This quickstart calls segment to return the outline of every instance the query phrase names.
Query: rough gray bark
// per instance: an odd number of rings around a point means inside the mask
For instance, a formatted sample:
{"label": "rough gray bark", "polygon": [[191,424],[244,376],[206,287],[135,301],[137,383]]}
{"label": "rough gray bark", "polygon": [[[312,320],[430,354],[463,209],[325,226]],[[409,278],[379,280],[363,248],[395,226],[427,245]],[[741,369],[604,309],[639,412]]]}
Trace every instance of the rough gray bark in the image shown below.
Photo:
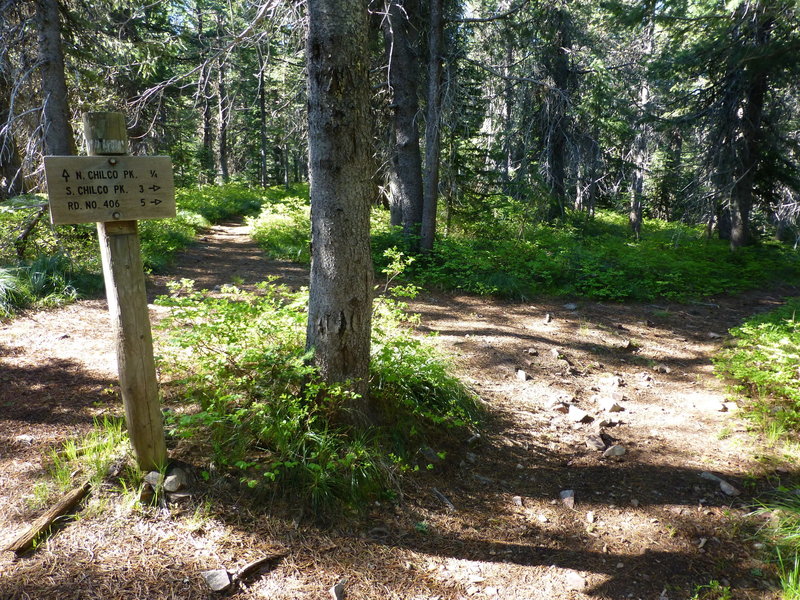
{"label": "rough gray bark", "polygon": [[[730,245],[732,250],[753,243],[753,237],[750,224],[750,216],[754,201],[755,176],[761,157],[761,124],[768,87],[767,73],[756,66],[747,66],[743,74],[745,84],[739,128],[741,133],[738,139],[738,158],[730,199],[731,232]],[[764,13],[763,7],[759,2],[757,6],[751,8],[755,13],[749,26],[753,46],[762,47],[767,44],[771,23]]]}
{"label": "rough gray bark", "polygon": [[443,38],[444,25],[442,0],[430,0],[429,5],[428,64],[428,78],[425,141],[425,166],[423,188],[423,208],[420,245],[422,250],[432,250],[435,238],[438,197],[441,136],[440,132],[441,114],[441,89]]}
{"label": "rough gray bark", "polygon": [[549,185],[553,200],[549,213],[550,218],[562,217],[565,212],[568,131],[572,86],[572,73],[569,54],[572,43],[571,29],[572,25],[569,15],[564,8],[552,8],[550,16],[553,37],[545,61],[546,68],[553,82],[553,88],[547,92],[543,108],[542,131],[543,147],[543,157],[542,164],[544,179]]}
{"label": "rough gray bark", "polygon": [[21,158],[14,137],[12,128],[11,101],[12,85],[8,80],[2,62],[0,62],[0,201],[16,196],[25,192],[24,177]]}
{"label": "rough gray bark", "polygon": [[[217,62],[217,88],[218,110],[217,124],[218,128],[218,146],[219,150],[218,154],[219,166],[218,172],[219,178],[223,183],[227,183],[230,178],[229,173],[228,130],[231,112],[230,101],[227,91],[227,69],[226,60],[224,55],[220,55]],[[222,15],[218,12],[217,19],[217,33],[218,39],[221,39],[224,33],[223,28]]]}
{"label": "rough gray bark", "polygon": [[266,83],[265,72],[266,66],[264,57],[260,47],[257,47],[257,51],[259,70],[259,146],[260,165],[259,172],[260,185],[263,187],[268,187],[267,154],[268,141],[267,136],[266,90],[265,89]]}
{"label": "rough gray bark", "polygon": [[308,73],[308,116],[309,160],[311,187],[312,254],[307,334],[307,348],[314,351],[314,362],[326,382],[349,382],[348,386],[357,396],[349,400],[350,420],[361,423],[370,420],[372,411],[367,397],[369,366],[373,276],[369,243],[369,206],[375,194],[372,182],[369,103],[370,89],[368,74],[368,16],[366,4],[359,2],[342,3],[337,0],[308,0],[309,29],[306,46]]}
{"label": "rough gray bark", "polygon": [[215,161],[214,154],[214,141],[212,117],[212,97],[209,82],[209,62],[207,57],[208,53],[204,35],[204,15],[201,4],[197,2],[195,6],[197,19],[198,37],[197,41],[200,48],[201,67],[199,71],[199,77],[196,104],[200,106],[202,116],[201,121],[201,131],[202,145],[199,158],[201,172],[204,177],[203,183],[213,182]]}
{"label": "rough gray bark", "polygon": [[410,17],[416,10],[416,1],[388,0],[382,26],[388,62],[388,79],[392,97],[390,106],[393,110],[392,127],[393,146],[389,166],[389,184],[393,203],[399,207],[400,218],[405,236],[411,241],[419,233],[419,227],[422,220],[423,200],[423,184],[418,122],[419,105],[417,93],[418,62],[413,50],[413,34],[411,30]]}
{"label": "rough gray bark", "polygon": [[[629,226],[636,240],[640,240],[641,232],[645,177],[649,160],[648,143],[652,134],[651,127],[644,122],[650,100],[650,82],[648,76],[643,76],[639,92],[639,109],[637,131],[633,146],[633,157],[634,169],[631,184],[631,195],[629,215]],[[655,0],[650,0],[647,5],[647,12],[644,18],[642,34],[643,52],[643,58],[645,62],[653,55],[655,48],[655,18],[656,4]]]}
{"label": "rough gray bark", "polygon": [[47,155],[72,155],[76,153],[76,149],[68,104],[60,21],[59,6],[57,0],[36,0],[36,6],[40,67],[42,79],[42,91],[43,99],[42,122],[44,149]]}

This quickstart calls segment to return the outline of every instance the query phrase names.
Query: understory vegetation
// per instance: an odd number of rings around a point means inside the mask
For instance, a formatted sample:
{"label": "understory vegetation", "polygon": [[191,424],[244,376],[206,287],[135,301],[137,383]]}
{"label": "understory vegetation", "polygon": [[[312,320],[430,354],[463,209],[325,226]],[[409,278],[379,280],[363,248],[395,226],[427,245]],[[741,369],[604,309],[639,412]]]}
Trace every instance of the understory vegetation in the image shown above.
{"label": "understory vegetation", "polygon": [[[765,240],[758,246],[743,248],[733,254],[724,241],[708,238],[703,227],[652,219],[645,219],[641,241],[630,238],[626,217],[612,211],[600,210],[593,218],[582,213],[569,216],[563,223],[530,225],[514,210],[489,212],[479,223],[472,214],[468,225],[453,227],[449,235],[440,237],[432,251],[417,258],[403,275],[416,285],[477,294],[522,299],[538,295],[572,296],[604,301],[684,301],[761,287],[774,282],[800,281],[800,264],[795,251],[783,244]],[[310,226],[307,195],[298,195],[267,206],[251,221],[254,237],[270,256],[305,263],[309,261]],[[408,241],[399,230],[388,227],[386,211],[374,208],[372,218],[372,238],[373,256],[378,270],[385,265],[384,252],[391,248],[408,249]]]}
{"label": "understory vegetation", "polygon": [[[95,224],[85,224],[50,226],[47,215],[39,212],[46,201],[43,197],[31,195],[18,198],[0,205],[0,227],[4,232],[0,239],[0,318],[8,318],[20,309],[57,306],[98,292],[103,287]],[[160,271],[166,267],[176,252],[190,244],[200,230],[225,219],[248,214],[257,214],[263,203],[278,200],[291,192],[280,186],[265,190],[230,184],[223,186],[208,186],[178,189],[176,193],[177,214],[175,219],[146,220],[139,223],[143,263],[147,271]]]}
{"label": "understory vegetation", "polygon": [[165,324],[172,339],[161,365],[161,369],[171,378],[168,404],[176,406],[167,426],[174,436],[208,441],[206,450],[220,468],[235,471],[243,483],[258,491],[290,494],[296,503],[305,498],[316,515],[327,514],[332,508],[363,507],[367,500],[394,497],[398,474],[420,467],[418,452],[427,444],[444,443],[448,431],[458,431],[475,424],[480,412],[477,399],[450,371],[431,345],[409,333],[404,304],[391,296],[378,298],[375,305],[370,382],[371,402],[380,407],[376,425],[366,429],[351,425],[342,415],[350,394],[344,385],[324,385],[312,366],[304,346],[307,292],[294,292],[266,281],[255,295],[232,286],[224,288],[218,297],[194,290],[190,280],[175,285],[172,295],[159,300],[173,309]]}
{"label": "understory vegetation", "polygon": [[[778,309],[752,316],[741,325],[729,331],[733,341],[714,358],[717,374],[730,382],[732,391],[744,398],[743,412],[772,443],[781,443],[785,456],[798,455],[800,428],[800,323],[797,316],[800,311],[800,298],[794,298]],[[757,512],[770,516],[761,532],[774,554],[784,598],[790,600],[800,599],[800,499],[795,488],[781,485],[764,499]]]}
{"label": "understory vegetation", "polygon": [[730,331],[734,343],[722,351],[715,359],[717,373],[733,382],[733,391],[743,394],[748,398],[747,414],[774,439],[787,435],[795,439],[800,432],[800,320],[800,298],[794,298],[778,309],[762,314],[755,315]]}

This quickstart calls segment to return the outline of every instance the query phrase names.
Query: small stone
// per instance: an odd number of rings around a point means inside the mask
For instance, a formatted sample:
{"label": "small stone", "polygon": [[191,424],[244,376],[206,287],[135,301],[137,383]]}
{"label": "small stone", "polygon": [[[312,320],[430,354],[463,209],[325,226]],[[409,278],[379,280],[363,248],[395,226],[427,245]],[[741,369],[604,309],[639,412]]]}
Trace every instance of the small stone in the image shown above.
{"label": "small stone", "polygon": [[575,494],[574,490],[562,490],[559,495],[562,502],[567,508],[573,509],[575,504]]}
{"label": "small stone", "polygon": [[623,378],[617,375],[609,375],[604,382],[607,388],[615,389],[621,387],[625,385]]}
{"label": "small stone", "polygon": [[549,406],[551,410],[565,414],[569,413],[569,405],[563,402],[557,400],[552,402]]}
{"label": "small stone", "polygon": [[512,498],[512,502],[513,502],[515,506],[522,507],[524,506],[523,500],[521,496],[513,496]]}
{"label": "small stone", "polygon": [[478,443],[481,439],[481,437],[480,433],[476,433],[466,440],[467,445],[474,445]]}
{"label": "small stone", "polygon": [[545,515],[543,514],[539,514],[537,517],[539,521],[539,522],[544,524],[549,522],[549,518]]}
{"label": "small stone", "polygon": [[574,311],[578,309],[578,305],[575,303],[567,303],[563,305],[563,308],[567,310]]}
{"label": "small stone", "polygon": [[578,423],[587,423],[592,421],[594,419],[589,414],[576,406],[570,404],[568,411],[568,416],[573,422]]}
{"label": "small stone", "polygon": [[607,458],[610,457],[617,457],[622,456],[626,454],[626,449],[621,445],[616,444],[616,445],[611,446],[604,451],[603,456]]}
{"label": "small stone", "polygon": [[585,589],[587,585],[587,580],[583,576],[576,572],[572,571],[567,573],[565,580],[565,585],[568,589],[577,591]]}
{"label": "small stone", "polygon": [[539,354],[538,350],[537,350],[534,348],[528,348],[527,353],[532,356],[538,356]]}
{"label": "small stone", "polygon": [[550,313],[546,313],[544,320],[545,323],[550,323],[552,320],[552,316]]}
{"label": "small stone", "polygon": [[31,445],[34,440],[34,436],[27,434],[23,434],[15,437],[15,441],[19,443],[24,444]]}
{"label": "small stone", "polygon": [[663,374],[667,374],[671,373],[671,368],[668,366],[662,363],[661,363],[654,366],[653,369],[655,372]]}
{"label": "small stone", "polygon": [[639,506],[640,505],[640,501],[638,499],[634,498],[633,497],[630,501],[631,505],[635,508]]}
{"label": "small stone", "polygon": [[588,511],[586,517],[587,522],[590,523],[595,523],[596,519],[596,514],[592,511]]}
{"label": "small stone", "polygon": [[600,409],[606,412],[610,413],[621,412],[625,410],[623,406],[622,406],[612,398],[601,398],[598,403]]}
{"label": "small stone", "polygon": [[185,470],[178,468],[174,468],[169,471],[169,475],[164,480],[163,486],[165,491],[172,493],[181,491],[187,488],[189,484],[189,477]]}
{"label": "small stone", "polygon": [[739,406],[736,402],[728,401],[730,402],[724,402],[723,404],[723,408],[724,406],[726,412],[735,412],[739,410]]}
{"label": "small stone", "polygon": [[347,578],[341,578],[329,591],[331,596],[333,600],[344,600],[345,596],[345,586],[347,582]]}
{"label": "small stone", "polygon": [[231,581],[229,573],[224,569],[218,569],[201,572],[201,575],[211,590],[216,592],[220,592],[224,591],[230,587]]}
{"label": "small stone", "polygon": [[525,371],[519,368],[516,372],[516,379],[523,382],[527,381],[529,377]]}
{"label": "small stone", "polygon": [[598,435],[595,434],[591,434],[587,436],[585,443],[587,447],[591,450],[601,451],[605,450],[606,446],[602,438]]}
{"label": "small stone", "polygon": [[718,333],[714,332],[709,332],[708,334],[708,338],[711,339],[720,339],[724,337],[724,336]]}
{"label": "small stone", "polygon": [[474,464],[477,463],[478,457],[475,453],[470,452],[466,452],[465,457],[466,461],[470,463],[470,464]]}
{"label": "small stone", "polygon": [[548,351],[553,358],[558,359],[561,357],[561,350],[558,348],[552,348]]}
{"label": "small stone", "polygon": [[720,489],[727,495],[732,496],[738,496],[741,492],[731,484],[723,480],[719,482]]}
{"label": "small stone", "polygon": [[163,475],[158,471],[149,471],[144,477],[144,481],[148,484],[155,488],[163,484]]}

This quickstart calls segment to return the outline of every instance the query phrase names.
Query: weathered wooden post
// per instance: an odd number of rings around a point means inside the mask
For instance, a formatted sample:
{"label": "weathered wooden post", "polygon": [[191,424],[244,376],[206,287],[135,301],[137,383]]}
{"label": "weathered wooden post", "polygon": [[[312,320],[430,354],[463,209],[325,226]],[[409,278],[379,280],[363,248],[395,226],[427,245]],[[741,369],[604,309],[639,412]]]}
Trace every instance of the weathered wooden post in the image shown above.
{"label": "weathered wooden post", "polygon": [[119,379],[129,435],[139,467],[148,471],[165,466],[167,457],[156,375],[137,220],[141,218],[163,218],[175,215],[174,186],[169,157],[128,157],[128,140],[124,115],[120,113],[89,113],[84,116],[84,132],[90,157],[46,157],[45,162],[52,221],[56,223],[97,222],[97,226],[110,315],[115,334]]}

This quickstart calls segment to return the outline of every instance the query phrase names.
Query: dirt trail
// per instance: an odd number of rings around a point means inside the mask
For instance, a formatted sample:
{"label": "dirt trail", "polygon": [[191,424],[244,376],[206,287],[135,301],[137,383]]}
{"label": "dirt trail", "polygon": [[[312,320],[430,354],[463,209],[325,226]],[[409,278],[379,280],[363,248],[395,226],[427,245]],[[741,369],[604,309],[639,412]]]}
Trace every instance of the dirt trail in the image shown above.
{"label": "dirt trail", "polygon": [[[265,518],[229,490],[215,494],[210,514],[199,499],[194,505],[145,515],[91,504],[84,517],[59,533],[30,557],[19,560],[0,552],[0,598],[211,598],[198,572],[224,566],[230,571],[274,546],[288,547],[290,555],[230,598],[323,598],[340,577],[347,577],[348,598],[651,599],[689,598],[695,586],[717,580],[732,587],[735,598],[777,598],[768,569],[759,560],[759,552],[745,536],[748,493],[779,466],[756,463],[754,441],[730,409],[720,383],[713,376],[710,361],[726,330],[747,315],[780,304],[781,290],[698,305],[621,305],[544,299],[521,303],[426,293],[411,308],[422,315],[421,332],[437,332],[437,343],[453,355],[459,369],[490,408],[490,419],[480,439],[449,450],[444,462],[418,478],[399,506],[376,505],[367,517],[325,529],[277,513]],[[61,309],[22,316],[0,326],[0,547],[7,545],[36,515],[25,500],[43,471],[43,455],[69,437],[88,431],[94,417],[121,410],[114,387],[115,369],[105,301],[87,300]],[[293,288],[307,283],[306,269],[288,263],[265,260],[239,223],[215,226],[175,263],[168,276],[151,277],[151,298],[166,291],[167,281],[188,278],[206,290],[234,281],[247,286],[275,274]],[[700,474],[713,471],[743,493],[732,497]],[[604,457],[602,449],[617,445],[625,450],[621,456]],[[574,491],[574,506],[568,507],[559,496],[566,490]],[[154,320],[166,309],[153,307]],[[442,495],[456,507],[449,510]]]}

